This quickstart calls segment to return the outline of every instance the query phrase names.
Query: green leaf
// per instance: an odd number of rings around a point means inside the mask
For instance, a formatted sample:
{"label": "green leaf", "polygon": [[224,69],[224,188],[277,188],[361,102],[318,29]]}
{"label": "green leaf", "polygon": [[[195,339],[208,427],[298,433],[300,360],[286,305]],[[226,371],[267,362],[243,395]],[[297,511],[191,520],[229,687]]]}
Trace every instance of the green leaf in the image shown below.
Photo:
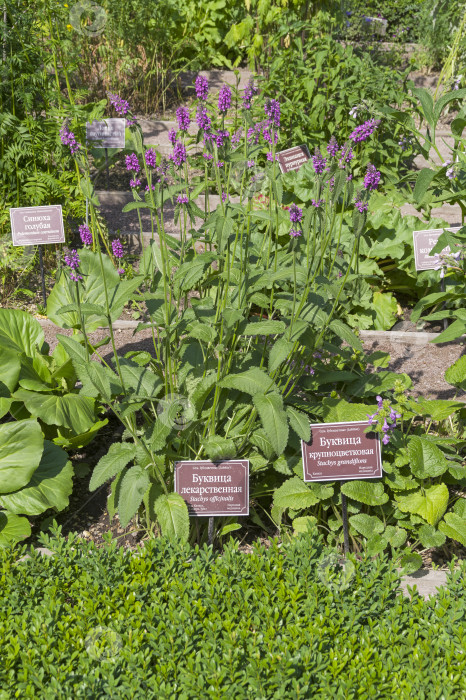
{"label": "green leaf", "polygon": [[309,417],[308,415],[288,405],[285,409],[289,419],[289,424],[292,429],[300,439],[309,442],[311,435],[311,429]]}
{"label": "green leaf", "polygon": [[408,454],[410,461],[411,470],[416,477],[422,479],[439,476],[447,470],[450,464],[446,459],[442,451],[433,443],[419,436],[414,436],[409,439],[408,448]]}
{"label": "green leaf", "polygon": [[162,531],[162,535],[167,537],[172,541],[176,540],[187,541],[189,536],[189,519],[188,510],[185,502],[179,494],[175,493],[160,496],[154,503],[154,509],[156,514]]}
{"label": "green leaf", "polygon": [[430,416],[432,417],[434,421],[439,421],[444,420],[457,411],[464,408],[464,403],[457,401],[439,400],[441,399],[433,400],[428,400],[421,397],[417,405],[417,408],[420,414]]}
{"label": "green leaf", "polygon": [[442,546],[446,540],[445,534],[441,532],[434,527],[430,525],[422,525],[418,532],[418,535],[422,545],[425,548],[429,548]]}
{"label": "green leaf", "polygon": [[416,183],[414,188],[413,195],[414,200],[417,204],[421,203],[427,191],[432,180],[436,176],[436,171],[429,168],[423,168],[419,173],[416,179]]}
{"label": "green leaf", "polygon": [[374,328],[377,330],[388,330],[392,327],[397,315],[397,310],[398,306],[396,298],[390,293],[384,293],[376,291],[374,292],[372,305],[376,313],[376,318],[374,322]]}
{"label": "green leaf", "polygon": [[236,447],[234,441],[217,435],[215,435],[208,438],[203,444],[204,449],[210,460],[217,461],[231,459],[236,456]]}
{"label": "green leaf", "polygon": [[123,358],[119,360],[122,377],[126,388],[132,390],[137,397],[146,397],[152,399],[156,398],[164,385],[162,379],[149,369],[141,367],[131,360]]}
{"label": "green leaf", "polygon": [[371,407],[365,404],[358,404],[350,403],[343,399],[333,398],[324,398],[322,402],[323,410],[323,416],[324,422],[330,423],[335,422],[358,421],[368,421],[367,416],[371,411]]}
{"label": "green leaf", "polygon": [[27,485],[19,491],[1,496],[0,501],[4,508],[15,514],[37,515],[50,508],[54,508],[58,511],[62,510],[68,506],[73,486],[73,468],[66,452],[49,441],[44,441],[44,448],[39,466],[34,472],[31,479]]}
{"label": "green leaf", "polygon": [[110,447],[106,455],[101,458],[95,467],[89,485],[89,490],[94,491],[104,483],[122,471],[127,464],[133,460],[135,456],[136,450],[134,443],[113,443]]}
{"label": "green leaf", "polygon": [[348,326],[338,319],[333,319],[329,325],[329,329],[332,330],[335,335],[345,341],[351,347],[356,350],[362,351],[363,347],[361,342],[358,337],[354,334]]}
{"label": "green leaf", "polygon": [[280,365],[288,356],[292,351],[294,347],[294,343],[286,340],[285,338],[281,338],[274,342],[270,350],[269,354],[269,358],[268,367],[270,373],[277,369]]}
{"label": "green leaf", "polygon": [[36,347],[41,349],[44,343],[44,334],[39,322],[26,312],[14,309],[0,309],[0,346],[20,353],[25,352],[27,356],[34,357]]}
{"label": "green leaf", "polygon": [[26,518],[13,514],[0,511],[0,547],[4,548],[24,539],[25,539],[31,535],[31,528],[29,522]]}
{"label": "green leaf", "polygon": [[[430,127],[434,129],[434,104],[432,96],[428,90],[424,88],[419,87],[412,89],[413,94],[418,98],[421,104],[422,108],[422,112],[425,119]],[[437,102],[437,110],[438,106],[439,102]]]}
{"label": "green leaf", "polygon": [[9,392],[13,392],[17,385],[21,369],[20,356],[17,350],[15,350],[10,347],[5,347],[1,345],[1,335],[0,338],[0,352],[1,382],[8,388]]}
{"label": "green leaf", "polygon": [[247,336],[272,335],[285,333],[286,327],[283,321],[264,320],[260,321],[247,323],[244,328],[240,330],[241,335]]}
{"label": "green leaf", "polygon": [[174,280],[182,291],[191,291],[203,276],[204,276],[205,272],[215,259],[215,255],[211,253],[204,253],[197,256],[192,260],[181,265],[175,274]]}
{"label": "green leaf", "polygon": [[351,526],[364,536],[367,540],[375,534],[381,534],[385,528],[381,520],[376,516],[371,516],[363,513],[351,516],[349,519]]}
{"label": "green leaf", "polygon": [[8,494],[26,486],[30,481],[33,474],[39,465],[42,457],[44,440],[40,427],[36,420],[24,420],[0,425],[0,494]]}
{"label": "green leaf", "polygon": [[466,520],[456,513],[452,512],[448,512],[445,516],[443,521],[439,523],[439,530],[447,536],[465,546],[466,546]]}
{"label": "green leaf", "polygon": [[400,566],[402,567],[404,574],[409,574],[413,573],[422,567],[423,562],[422,558],[418,553],[408,552],[402,556],[400,562]]}
{"label": "green leaf", "polygon": [[466,355],[462,355],[457,361],[446,370],[445,374],[445,378],[448,383],[459,388],[466,389]]}
{"label": "green leaf", "polygon": [[236,374],[230,374],[218,383],[221,388],[234,389],[247,393],[253,396],[258,393],[264,393],[273,389],[277,392],[277,388],[272,379],[263,371],[258,368],[254,367],[249,370]]}
{"label": "green leaf", "polygon": [[382,505],[389,500],[388,496],[384,491],[384,487],[382,483],[378,482],[361,481],[353,480],[342,484],[341,489],[342,493],[354,500],[373,506],[377,506]]}
{"label": "green leaf", "polygon": [[466,89],[463,88],[458,90],[452,91],[443,95],[437,100],[435,104],[434,110],[435,124],[439,119],[443,110],[448,103],[454,100],[459,100],[460,102],[466,98]]}
{"label": "green leaf", "polygon": [[223,537],[232,532],[241,529],[241,525],[238,523],[231,523],[224,526],[219,533],[219,537]]}
{"label": "green leaf", "polygon": [[296,535],[302,533],[307,533],[309,529],[314,532],[316,531],[317,519],[313,516],[301,516],[293,519],[292,523],[293,527],[293,534]]}
{"label": "green leaf", "polygon": [[264,429],[277,455],[281,455],[287,445],[289,432],[287,415],[283,407],[283,399],[281,395],[273,393],[269,394],[264,394],[258,393],[253,396],[253,402],[259,414]]}
{"label": "green leaf", "polygon": [[23,401],[27,409],[32,415],[37,417],[47,424],[62,426],[71,429],[77,434],[83,433],[90,429],[95,423],[94,399],[76,394],[54,395],[45,395],[20,389],[12,395],[17,400]]}
{"label": "green leaf", "polygon": [[137,465],[132,467],[124,473],[121,484],[120,493],[118,500],[118,512],[121,525],[124,529],[128,524],[137,511],[150,484],[149,476],[146,470]]}
{"label": "green leaf", "polygon": [[275,492],[273,497],[274,505],[280,508],[290,508],[296,511],[313,506],[320,501],[316,496],[300,478],[295,476],[282,484]]}
{"label": "green leaf", "polygon": [[437,484],[425,489],[420,489],[405,495],[395,494],[395,498],[399,509],[403,512],[408,512],[420,515],[425,520],[430,524],[434,525],[438,522],[445,512],[448,504],[449,495],[447,486],[444,484]]}

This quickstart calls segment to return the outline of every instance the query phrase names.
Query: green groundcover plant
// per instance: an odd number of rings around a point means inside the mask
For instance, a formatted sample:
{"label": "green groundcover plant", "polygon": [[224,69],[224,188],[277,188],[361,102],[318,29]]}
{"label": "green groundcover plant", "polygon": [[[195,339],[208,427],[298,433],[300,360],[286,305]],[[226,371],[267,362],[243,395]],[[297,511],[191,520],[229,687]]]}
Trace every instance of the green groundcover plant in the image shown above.
{"label": "green groundcover plant", "polygon": [[282,544],[255,545],[250,553],[242,553],[235,542],[230,542],[220,556],[207,547],[200,549],[162,539],[150,540],[137,550],[127,551],[112,542],[100,549],[75,537],[46,539],[43,543],[55,553],[48,558],[32,553],[30,559],[18,562],[19,551],[0,551],[2,582],[0,624],[0,697],[4,700],[19,696],[26,698],[214,698],[343,698],[347,699],[378,698],[410,700],[414,697],[460,699],[466,694],[465,566],[450,570],[447,586],[427,601],[412,590],[407,598],[399,594],[399,574],[385,558],[364,556],[341,560],[341,555],[324,547],[315,530]]}

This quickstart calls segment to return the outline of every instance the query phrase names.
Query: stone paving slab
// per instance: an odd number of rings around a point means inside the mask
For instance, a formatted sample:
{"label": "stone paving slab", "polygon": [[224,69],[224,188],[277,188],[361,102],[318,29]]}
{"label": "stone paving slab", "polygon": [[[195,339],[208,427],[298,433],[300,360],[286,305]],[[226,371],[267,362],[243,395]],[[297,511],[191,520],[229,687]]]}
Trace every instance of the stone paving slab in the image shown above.
{"label": "stone paving slab", "polygon": [[412,574],[403,576],[401,582],[401,591],[404,596],[409,597],[408,586],[411,588],[416,587],[419,595],[427,599],[432,595],[436,595],[441,588],[446,586],[448,571],[442,570],[420,569]]}

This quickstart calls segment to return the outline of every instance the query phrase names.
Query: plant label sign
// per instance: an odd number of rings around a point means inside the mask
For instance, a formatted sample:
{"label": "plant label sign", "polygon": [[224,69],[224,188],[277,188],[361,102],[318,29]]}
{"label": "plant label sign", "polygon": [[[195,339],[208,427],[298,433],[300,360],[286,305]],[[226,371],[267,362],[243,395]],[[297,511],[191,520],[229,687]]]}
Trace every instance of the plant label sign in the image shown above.
{"label": "plant label sign", "polygon": [[49,244],[61,243],[65,242],[65,238],[61,205],[46,206],[15,208],[10,208],[10,217],[13,246],[23,246]]}
{"label": "plant label sign", "polygon": [[187,504],[190,516],[249,516],[249,460],[229,460],[219,462],[203,461],[182,461],[175,463],[175,492],[179,493]]}
{"label": "plant label sign", "polygon": [[125,148],[125,134],[126,120],[123,118],[111,118],[101,121],[86,122],[86,137],[88,142],[96,141],[95,148]]}
{"label": "plant label sign", "polygon": [[310,154],[306,145],[301,145],[282,151],[277,154],[277,158],[281,172],[286,173],[293,170],[299,170],[302,165],[309,160]]}
{"label": "plant label sign", "polygon": [[[415,263],[415,270],[420,271],[435,269],[439,263],[439,255],[430,256],[430,252],[437,242],[441,234],[446,230],[455,233],[459,231],[460,227],[454,228],[426,230],[413,231],[413,236]],[[450,249],[448,247],[442,252],[449,253]]]}
{"label": "plant label sign", "polygon": [[380,441],[379,435],[374,432],[364,433],[368,425],[367,421],[352,421],[354,422],[328,423],[311,425],[311,439],[309,443],[302,441],[302,451],[305,482],[378,478],[382,477],[382,467]]}

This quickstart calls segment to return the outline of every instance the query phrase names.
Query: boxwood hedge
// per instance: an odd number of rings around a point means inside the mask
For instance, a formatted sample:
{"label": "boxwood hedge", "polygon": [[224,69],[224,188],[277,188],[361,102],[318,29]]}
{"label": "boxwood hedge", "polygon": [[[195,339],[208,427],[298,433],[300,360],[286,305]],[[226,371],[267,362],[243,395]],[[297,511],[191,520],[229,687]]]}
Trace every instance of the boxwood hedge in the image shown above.
{"label": "boxwood hedge", "polygon": [[317,533],[309,532],[283,544],[274,541],[271,547],[255,546],[250,554],[242,553],[232,540],[221,555],[206,547],[199,549],[157,538],[133,553],[110,541],[102,550],[75,538],[55,537],[47,543],[56,555],[18,561],[18,550],[1,551],[0,664],[0,699],[11,698],[229,698],[233,699],[290,698],[461,698],[466,692],[465,566],[451,572],[448,587],[426,602],[414,592],[407,599],[399,594],[399,574],[384,557],[351,559],[340,569],[338,555],[325,548]]}

